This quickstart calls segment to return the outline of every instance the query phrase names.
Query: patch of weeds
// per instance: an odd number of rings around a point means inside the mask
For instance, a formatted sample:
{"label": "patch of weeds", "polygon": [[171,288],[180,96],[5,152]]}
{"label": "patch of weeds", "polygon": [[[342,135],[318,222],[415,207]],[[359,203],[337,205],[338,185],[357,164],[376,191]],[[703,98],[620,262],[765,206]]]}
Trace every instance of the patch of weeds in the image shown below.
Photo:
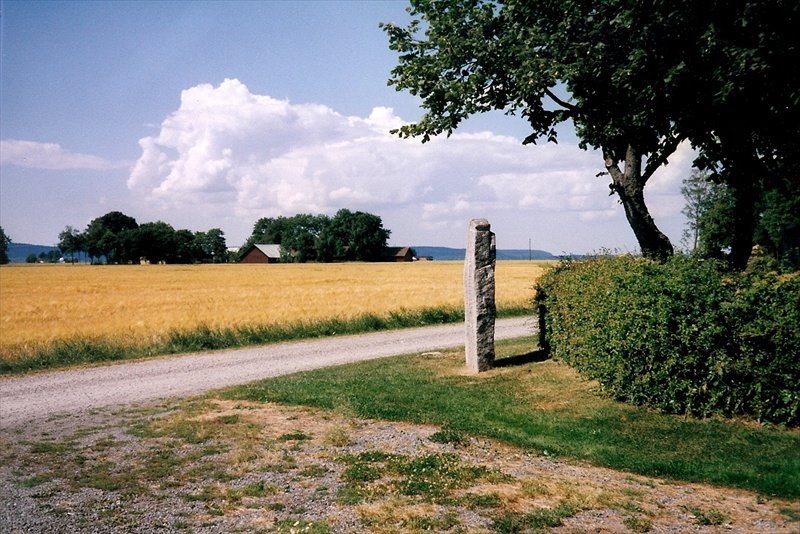
{"label": "patch of weeds", "polygon": [[465,446],[469,444],[469,439],[467,435],[459,430],[448,428],[444,428],[441,430],[436,432],[429,437],[429,440],[436,443],[447,444],[451,444],[457,447]]}
{"label": "patch of weeds", "polygon": [[502,505],[502,501],[500,497],[497,493],[489,493],[487,494],[466,494],[459,499],[459,502],[470,509],[483,508],[497,508]]}
{"label": "patch of weeds", "polygon": [[265,508],[268,510],[277,512],[282,511],[285,509],[285,505],[283,503],[277,502],[273,502],[265,505]]}
{"label": "patch of weeds", "polygon": [[178,466],[180,466],[185,461],[172,450],[168,449],[152,450],[144,460],[143,465],[139,471],[143,479],[150,481],[162,481],[172,475]]}
{"label": "patch of weeds", "polygon": [[649,532],[652,528],[652,521],[646,517],[640,516],[628,516],[623,520],[623,524],[629,529],[634,532],[641,533]]}
{"label": "patch of weeds", "polygon": [[456,455],[448,454],[433,454],[411,459],[393,467],[397,474],[404,476],[397,484],[401,493],[408,496],[418,496],[427,501],[438,502],[445,498],[451,490],[467,486],[482,477],[487,472],[486,468],[462,465],[460,459]]}
{"label": "patch of weeds", "polygon": [[628,500],[620,503],[619,506],[622,509],[626,511],[635,513],[639,513],[643,512],[640,504],[634,501]]}
{"label": "patch of weeds", "polygon": [[283,434],[283,435],[279,436],[278,441],[301,441],[310,440],[311,436],[304,433],[304,432],[298,430],[293,432]]}
{"label": "patch of weeds", "polygon": [[70,442],[63,442],[42,441],[38,442],[30,443],[30,452],[35,454],[64,455],[74,450],[74,443]]}
{"label": "patch of weeds", "polygon": [[257,481],[242,488],[241,491],[242,495],[250,497],[262,497],[268,495],[274,495],[279,492],[279,488],[272,484],[268,484],[263,481]]}
{"label": "patch of weeds", "polygon": [[800,522],[800,508],[780,507],[779,511],[788,521],[793,522]]}
{"label": "patch of weeds", "polygon": [[301,476],[309,478],[318,478],[323,476],[329,472],[329,470],[327,467],[320,465],[309,465],[297,473]]}
{"label": "patch of weeds", "polygon": [[53,479],[52,475],[46,474],[38,474],[23,479],[19,482],[19,486],[27,488],[32,488],[43,484],[48,482]]}
{"label": "patch of weeds", "polygon": [[116,491],[126,495],[131,495],[144,492],[145,488],[140,484],[136,470],[129,470],[118,471],[116,465],[108,461],[104,461],[89,466],[81,472],[77,473],[73,480],[79,487],[90,487],[106,491]]}
{"label": "patch of weeds", "polygon": [[728,515],[718,510],[713,510],[705,511],[697,507],[691,506],[687,506],[683,508],[694,516],[696,524],[704,526],[710,526],[721,525],[730,519]]}
{"label": "patch of weeds", "polygon": [[260,468],[261,470],[266,472],[283,473],[296,469],[298,465],[296,459],[292,456],[284,452],[279,461],[274,463],[266,464]]}
{"label": "patch of weeds", "polygon": [[536,480],[530,479],[522,480],[521,489],[524,495],[531,497],[548,496],[552,494],[551,489],[546,485]]}
{"label": "patch of weeds", "polygon": [[349,445],[351,441],[351,437],[350,433],[346,427],[338,425],[329,430],[324,437],[324,442],[328,445],[335,447],[343,447]]}
{"label": "patch of weeds", "polygon": [[491,525],[493,531],[503,534],[508,534],[529,531],[542,531],[548,528],[553,528],[562,525],[563,519],[574,516],[578,511],[576,507],[562,501],[559,505],[554,508],[540,508],[531,512],[523,513],[507,512],[494,518]]}
{"label": "patch of weeds", "polygon": [[217,418],[217,421],[225,425],[238,423],[240,420],[240,416],[237,414],[232,414],[230,415],[224,415]]}
{"label": "patch of weeds", "polygon": [[326,486],[320,486],[316,488],[315,487],[313,499],[314,498],[316,500],[325,498],[329,493],[329,488]]}
{"label": "patch of weeds", "polygon": [[373,493],[362,484],[343,484],[338,490],[336,496],[337,503],[344,505],[358,505],[370,499]]}
{"label": "patch of weeds", "polygon": [[[464,465],[459,457],[453,454],[432,454],[411,458],[401,455],[388,454],[380,451],[368,451],[355,455],[343,455],[337,459],[347,466],[341,477],[346,484],[341,487],[337,495],[337,500],[343,504],[357,504],[363,502],[376,493],[395,492],[408,497],[414,497],[426,502],[444,504],[452,503],[455,499],[451,495],[453,490],[468,487],[478,480],[505,480],[507,477],[501,473],[490,471],[482,467]],[[389,480],[386,484],[375,487],[374,482],[381,480],[385,476],[389,476]]]}
{"label": "patch of weeds", "polygon": [[190,459],[193,461],[205,456],[211,456],[224,453],[229,452],[231,448],[230,445],[219,443],[221,444],[210,444],[205,446],[190,453]]}
{"label": "patch of weeds", "polygon": [[219,517],[224,516],[224,511],[222,508],[206,503],[205,507],[206,511],[209,515]]}
{"label": "patch of weeds", "polygon": [[377,467],[364,463],[355,463],[347,468],[343,473],[342,477],[345,481],[353,483],[362,483],[371,482],[380,479],[382,475],[381,470]]}
{"label": "patch of weeds", "polygon": [[184,530],[189,530],[191,526],[187,521],[183,520],[177,520],[172,523],[172,528],[179,531]]}
{"label": "patch of weeds", "polygon": [[210,479],[222,482],[233,480],[235,476],[228,472],[225,468],[223,463],[207,461],[195,465],[186,471],[186,476],[195,479]]}
{"label": "patch of weeds", "polygon": [[118,444],[117,440],[112,437],[106,437],[96,440],[88,449],[94,452],[101,452],[107,450],[112,447]]}
{"label": "patch of weeds", "polygon": [[635,497],[633,498],[642,497],[646,494],[645,493],[644,491],[631,488],[623,488],[621,491],[622,494],[629,497]]}
{"label": "patch of weeds", "polygon": [[360,462],[377,462],[396,461],[405,457],[401,455],[392,454],[381,451],[366,451],[356,455],[348,454],[337,457],[337,460],[348,465],[351,465]]}
{"label": "patch of weeds", "polygon": [[183,497],[186,501],[193,502],[211,502],[215,500],[221,496],[217,488],[213,486],[203,486],[197,493],[184,494]]}
{"label": "patch of weeds", "polygon": [[324,534],[328,534],[330,530],[329,526],[324,522],[320,521],[308,521],[300,519],[292,519],[290,518],[277,521],[274,526],[274,531],[280,533]]}
{"label": "patch of weeds", "polygon": [[434,517],[430,516],[420,516],[409,518],[403,526],[422,531],[435,531],[439,532],[446,531],[458,526],[460,523],[457,514],[451,510],[442,515]]}

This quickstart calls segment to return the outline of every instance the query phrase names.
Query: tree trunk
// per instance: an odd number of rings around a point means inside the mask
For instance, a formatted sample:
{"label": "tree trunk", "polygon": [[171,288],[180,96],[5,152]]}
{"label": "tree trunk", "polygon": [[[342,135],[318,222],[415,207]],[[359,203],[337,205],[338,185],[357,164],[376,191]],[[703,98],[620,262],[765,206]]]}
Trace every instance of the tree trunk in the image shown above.
{"label": "tree trunk", "polygon": [[731,269],[744,270],[751,255],[756,224],[755,206],[757,195],[755,184],[751,181],[745,179],[740,183],[733,185],[734,206],[732,230],[731,251],[729,257],[729,262]]}
{"label": "tree trunk", "polygon": [[605,155],[605,165],[612,178],[611,189],[617,193],[624,208],[627,220],[637,240],[642,253],[646,257],[660,261],[664,261],[674,254],[674,250],[669,238],[658,229],[645,203],[643,191],[648,177],[642,177],[641,156],[630,144],[626,151],[624,172],[620,170],[617,160]]}

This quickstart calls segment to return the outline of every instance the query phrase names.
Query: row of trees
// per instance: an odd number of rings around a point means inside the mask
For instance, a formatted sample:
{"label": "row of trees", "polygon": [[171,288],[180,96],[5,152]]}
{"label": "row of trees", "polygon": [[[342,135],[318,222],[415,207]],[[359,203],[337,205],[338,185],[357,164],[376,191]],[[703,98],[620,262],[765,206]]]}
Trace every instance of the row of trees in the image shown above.
{"label": "row of trees", "polygon": [[93,262],[105,258],[107,263],[136,263],[145,260],[155,263],[197,263],[206,262],[221,263],[227,261],[227,250],[224,233],[221,229],[215,228],[205,232],[194,232],[184,229],[175,230],[171,225],[161,221],[138,224],[134,218],[117,211],[113,211],[91,221],[85,230],[81,232],[68,225],[59,235],[58,249],[74,258],[76,254],[86,254]]}
{"label": "row of trees", "polygon": [[744,268],[751,251],[759,214],[757,206],[769,191],[782,189],[784,183],[796,184],[800,174],[800,57],[800,3],[795,0],[729,0],[646,2],[619,0],[560,0],[556,1],[490,0],[441,1],[411,0],[412,22],[406,27],[384,24],[390,47],[400,56],[388,82],[421,98],[425,114],[418,122],[395,130],[403,137],[420,136],[424,142],[441,133],[450,134],[466,117],[495,109],[519,115],[530,124],[531,133],[523,142],[557,141],[556,127],[565,121],[573,123],[582,148],[599,148],[612,193],[617,195],[644,255],[663,259],[673,254],[673,245],[652,220],[643,195],[645,184],[682,142],[688,140],[700,153],[694,164],[714,182],[728,185],[732,203],[729,260],[733,268]]}
{"label": "row of trees", "polygon": [[299,214],[291,217],[261,218],[255,223],[252,234],[242,249],[243,253],[253,244],[281,244],[282,261],[295,262],[306,262],[310,261],[329,262],[336,260],[370,261],[379,258],[386,245],[391,232],[384,228],[380,217],[371,213],[341,209],[332,218],[324,215]]}

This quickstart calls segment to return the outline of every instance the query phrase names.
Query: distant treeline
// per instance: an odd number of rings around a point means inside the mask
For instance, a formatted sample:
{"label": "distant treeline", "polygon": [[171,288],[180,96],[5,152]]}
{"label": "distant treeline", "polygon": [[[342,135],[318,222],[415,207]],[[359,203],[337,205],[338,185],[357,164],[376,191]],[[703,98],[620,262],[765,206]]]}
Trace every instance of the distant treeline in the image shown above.
{"label": "distant treeline", "polygon": [[[68,225],[59,235],[58,248],[68,261],[87,259],[92,263],[126,264],[142,262],[180,264],[203,263],[222,263],[238,259],[237,255],[228,253],[224,232],[217,227],[204,232],[194,232],[184,229],[176,229],[162,221],[139,224],[134,218],[118,211],[113,211],[91,221],[83,232]],[[332,218],[325,215],[300,214],[290,217],[262,218],[255,223],[252,234],[240,251],[244,253],[252,244],[278,244],[285,253],[283,260],[294,262],[348,260],[368,261],[379,257],[385,247],[391,231],[384,228],[380,216],[341,208]],[[48,254],[47,261],[58,261],[54,254]]]}
{"label": "distant treeline", "polygon": [[68,225],[59,235],[58,248],[71,259],[85,255],[92,263],[104,261],[113,264],[137,263],[144,261],[155,263],[222,263],[228,260],[227,248],[223,231],[217,227],[205,232],[194,232],[184,229],[175,230],[171,225],[161,221],[138,224],[134,218],[117,211],[113,211],[91,221],[85,230],[81,232]]}

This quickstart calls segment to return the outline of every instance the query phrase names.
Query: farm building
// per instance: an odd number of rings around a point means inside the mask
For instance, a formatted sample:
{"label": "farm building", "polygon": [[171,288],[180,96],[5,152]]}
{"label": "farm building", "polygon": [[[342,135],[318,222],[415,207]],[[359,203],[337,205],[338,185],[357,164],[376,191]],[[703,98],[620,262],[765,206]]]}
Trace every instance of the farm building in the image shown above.
{"label": "farm building", "polygon": [[[254,244],[247,248],[240,258],[240,263],[278,263],[281,259],[281,246],[276,244]],[[414,261],[414,250],[410,247],[385,247],[377,261],[386,262],[410,262]]]}
{"label": "farm building", "polygon": [[280,261],[281,254],[280,245],[274,244],[253,244],[241,255],[240,263],[276,263]]}
{"label": "farm building", "polygon": [[388,262],[409,262],[414,261],[414,250],[410,247],[385,247],[383,250],[379,261]]}

